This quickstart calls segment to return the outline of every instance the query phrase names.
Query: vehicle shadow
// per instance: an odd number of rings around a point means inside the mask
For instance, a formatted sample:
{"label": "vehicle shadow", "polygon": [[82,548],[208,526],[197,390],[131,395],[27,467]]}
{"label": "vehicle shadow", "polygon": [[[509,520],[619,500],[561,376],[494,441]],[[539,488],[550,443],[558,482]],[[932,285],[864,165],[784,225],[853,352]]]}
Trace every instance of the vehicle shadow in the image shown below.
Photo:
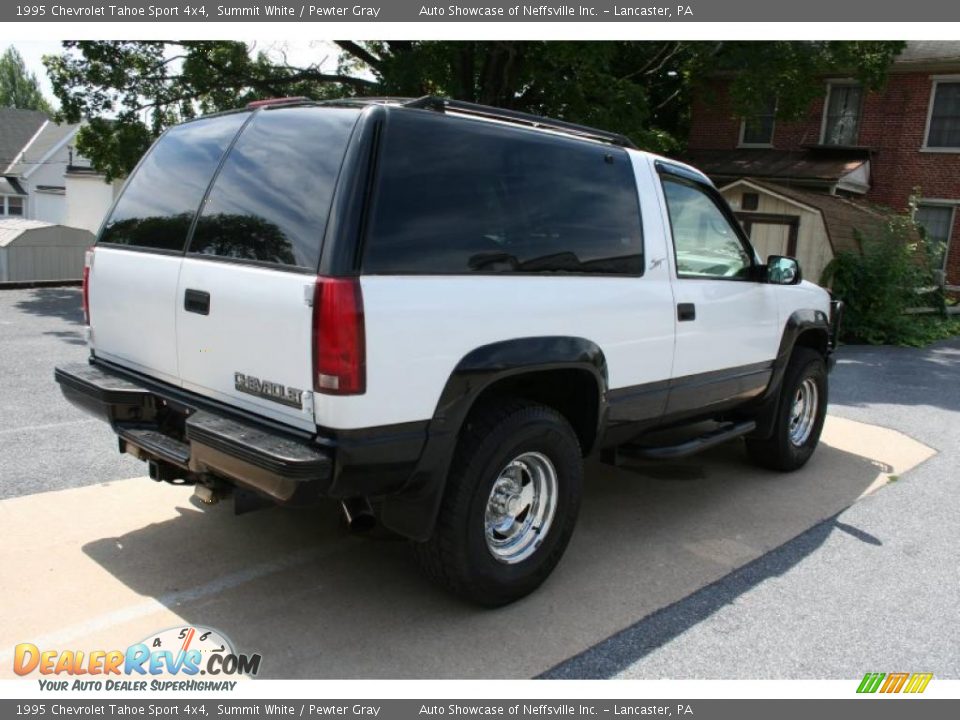
{"label": "vehicle shadow", "polygon": [[77,331],[49,331],[42,334],[53,337],[54,337],[72,345],[83,346],[87,346],[87,341],[83,335]]}
{"label": "vehicle shadow", "polygon": [[79,287],[51,287],[30,289],[28,297],[15,303],[15,309],[25,313],[40,316],[54,317],[75,325],[83,325],[82,292]]}
{"label": "vehicle shadow", "polygon": [[[504,609],[484,610],[452,597],[430,584],[418,571],[407,543],[383,533],[360,537],[347,535],[331,502],[312,509],[275,509],[235,517],[226,503],[201,512],[184,502],[175,518],[83,545],[84,553],[137,594],[155,599],[189,623],[217,628],[231,638],[239,652],[259,652],[263,655],[262,678],[446,678],[607,677],[643,652],[663,644],[772,575],[783,573],[816,549],[838,525],[833,518],[862,495],[882,470],[872,460],[823,445],[805,469],[787,476],[746,466],[741,447],[735,444],[671,466],[639,464],[617,468],[590,462],[581,518],[569,550],[555,573],[537,593]],[[633,633],[635,653],[604,653],[602,641],[618,633]]]}

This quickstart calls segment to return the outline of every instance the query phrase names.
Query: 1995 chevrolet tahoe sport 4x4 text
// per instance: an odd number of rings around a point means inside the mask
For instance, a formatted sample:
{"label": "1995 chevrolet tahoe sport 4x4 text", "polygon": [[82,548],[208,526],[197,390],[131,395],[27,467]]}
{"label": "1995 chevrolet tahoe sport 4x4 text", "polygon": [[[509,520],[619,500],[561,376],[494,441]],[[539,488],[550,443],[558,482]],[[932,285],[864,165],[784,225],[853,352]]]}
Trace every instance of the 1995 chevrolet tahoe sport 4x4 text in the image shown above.
{"label": "1995 chevrolet tahoe sport 4x4 text", "polygon": [[[89,327],[90,363],[58,368],[55,376],[68,400],[112,424],[122,451],[146,461],[152,479],[189,483],[208,501],[233,492],[241,509],[261,503],[296,504],[337,497],[355,525],[374,521],[410,539],[428,573],[453,591],[486,605],[502,605],[535,590],[555,567],[570,540],[580,505],[584,457],[622,447],[647,458],[677,457],[741,437],[751,460],[785,472],[803,466],[818,444],[827,404],[827,377],[840,309],[823,289],[802,280],[796,260],[774,256],[761,263],[728,206],[702,172],[638,150],[623,136],[555,120],[428,96],[417,100],[270,101],[174,126],[157,141],[130,177],[104,224],[84,274],[84,304]],[[675,436],[667,443],[656,439],[666,427]]]}

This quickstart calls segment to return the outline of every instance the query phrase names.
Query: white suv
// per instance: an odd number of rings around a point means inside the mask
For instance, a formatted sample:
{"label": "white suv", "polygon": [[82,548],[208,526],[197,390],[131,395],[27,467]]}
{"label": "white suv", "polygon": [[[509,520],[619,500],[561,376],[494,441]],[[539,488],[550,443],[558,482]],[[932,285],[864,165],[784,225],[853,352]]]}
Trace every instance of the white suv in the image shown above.
{"label": "white suv", "polygon": [[[414,100],[272,101],[174,126],[159,139],[132,173],[89,254],[84,289],[91,352],[89,364],[56,369],[66,398],[112,424],[123,451],[147,461],[152,479],[191,484],[206,502],[233,493],[239,509],[338,497],[354,527],[377,521],[412,540],[428,572],[454,591],[487,605],[504,604],[533,591],[557,564],[573,531],[581,496],[583,457],[619,449],[652,458],[681,456],[741,436],[750,457],[768,467],[791,471],[806,462],[818,442],[827,403],[827,375],[839,310],[823,289],[802,280],[795,260],[776,256],[761,264],[730,209],[707,178],[693,168],[636,150],[623,136],[536,116],[431,97]],[[653,441],[652,430],[675,429],[669,445]]]}

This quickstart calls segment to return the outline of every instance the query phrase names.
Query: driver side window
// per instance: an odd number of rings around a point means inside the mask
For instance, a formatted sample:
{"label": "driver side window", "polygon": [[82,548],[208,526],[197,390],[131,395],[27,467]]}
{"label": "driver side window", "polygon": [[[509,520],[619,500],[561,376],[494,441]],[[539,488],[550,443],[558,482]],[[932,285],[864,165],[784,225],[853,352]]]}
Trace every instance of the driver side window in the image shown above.
{"label": "driver side window", "polygon": [[734,228],[712,198],[694,185],[664,177],[663,185],[672,230],[678,277],[685,278],[737,279],[746,277],[752,261]]}

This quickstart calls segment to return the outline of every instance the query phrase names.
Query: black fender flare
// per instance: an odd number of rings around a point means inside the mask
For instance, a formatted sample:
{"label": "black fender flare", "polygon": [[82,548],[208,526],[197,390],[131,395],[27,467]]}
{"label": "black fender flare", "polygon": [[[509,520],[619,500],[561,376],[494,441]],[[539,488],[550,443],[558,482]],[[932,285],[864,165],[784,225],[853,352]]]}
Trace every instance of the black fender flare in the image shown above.
{"label": "black fender flare", "polygon": [[565,336],[545,336],[520,338],[497,342],[476,348],[462,358],[449,376],[428,426],[426,443],[416,468],[401,493],[383,499],[380,521],[387,528],[416,541],[425,541],[431,536],[446,484],[447,477],[460,431],[472,407],[483,392],[500,380],[527,373],[559,369],[579,369],[588,371],[597,382],[599,396],[597,438],[601,437],[606,419],[607,365],[602,351],[597,344],[585,338]]}
{"label": "black fender flare", "polygon": [[824,333],[824,345],[826,354],[830,354],[831,322],[829,317],[825,312],[811,309],[801,309],[793,312],[786,321],[777,353],[773,366],[770,381],[765,392],[761,395],[755,417],[757,427],[750,437],[767,439],[771,436],[776,419],[781,384],[788,364],[799,337],[804,333],[812,330]]}

